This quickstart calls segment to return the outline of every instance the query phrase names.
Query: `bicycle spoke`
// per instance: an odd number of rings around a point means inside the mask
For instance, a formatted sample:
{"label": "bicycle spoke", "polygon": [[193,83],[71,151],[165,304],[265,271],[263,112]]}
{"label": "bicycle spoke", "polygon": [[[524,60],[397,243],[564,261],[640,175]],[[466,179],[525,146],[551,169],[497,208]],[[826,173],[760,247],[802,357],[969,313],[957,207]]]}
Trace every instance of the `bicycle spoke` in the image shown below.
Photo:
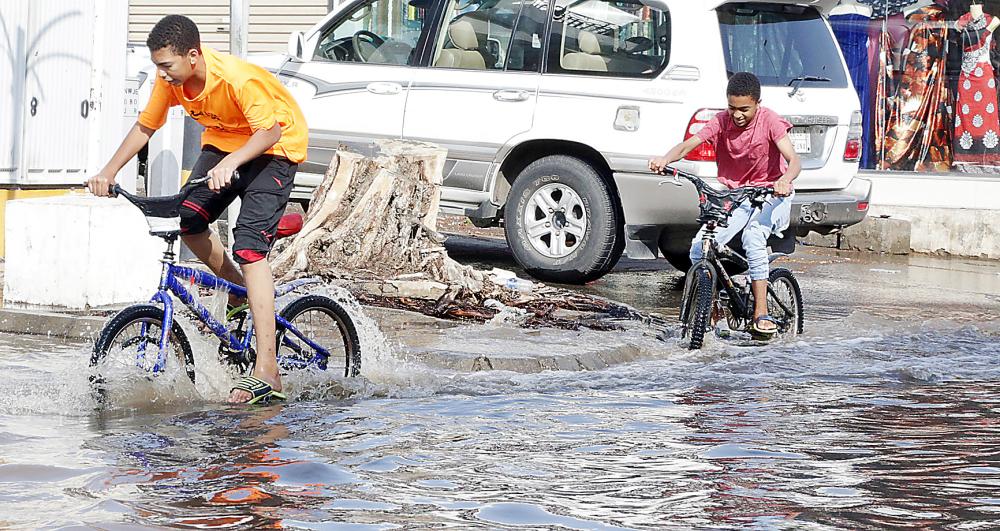
{"label": "bicycle spoke", "polygon": [[[306,311],[294,318],[292,324],[301,334],[315,344],[320,346],[330,354],[326,364],[334,366],[343,366],[346,362],[346,349],[344,345],[344,338],[336,320],[321,309],[315,308]],[[284,330],[282,336],[279,351],[280,356],[295,365],[299,365],[313,361],[318,357],[322,357],[322,353],[297,336],[291,330]]]}

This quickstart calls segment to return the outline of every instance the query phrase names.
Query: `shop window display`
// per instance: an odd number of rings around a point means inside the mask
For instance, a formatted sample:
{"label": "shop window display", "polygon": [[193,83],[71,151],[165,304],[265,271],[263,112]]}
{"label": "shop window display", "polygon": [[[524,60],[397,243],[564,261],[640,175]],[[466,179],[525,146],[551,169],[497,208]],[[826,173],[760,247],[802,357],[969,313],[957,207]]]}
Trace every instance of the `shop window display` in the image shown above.
{"label": "shop window display", "polygon": [[997,89],[1000,64],[993,32],[1000,23],[1000,0],[842,0],[828,13],[861,100],[864,122],[864,150],[861,162],[862,168],[897,171],[1000,173],[1000,106]]}

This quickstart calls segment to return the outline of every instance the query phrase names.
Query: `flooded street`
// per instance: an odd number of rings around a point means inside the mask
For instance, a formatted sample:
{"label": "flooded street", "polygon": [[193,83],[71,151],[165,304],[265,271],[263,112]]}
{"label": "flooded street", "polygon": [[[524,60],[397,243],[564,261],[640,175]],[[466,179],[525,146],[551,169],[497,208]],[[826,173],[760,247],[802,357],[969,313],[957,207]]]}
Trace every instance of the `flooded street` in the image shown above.
{"label": "flooded street", "polygon": [[[208,341],[194,344],[201,380],[196,391],[179,380],[134,381],[112,411],[94,412],[85,372],[89,345],[38,337],[0,335],[0,528],[98,527],[106,529],[147,527],[349,529],[881,529],[890,528],[995,529],[1000,521],[1000,303],[1000,267],[994,262],[918,257],[885,258],[807,249],[786,263],[802,282],[806,315],[805,335],[764,346],[745,346],[712,338],[702,352],[687,352],[678,341],[649,339],[657,351],[650,359],[593,372],[555,371],[525,375],[497,371],[457,373],[401,361],[371,326],[363,326],[363,341],[376,345],[366,353],[361,381],[336,381],[325,374],[290,377],[292,400],[288,405],[248,408],[219,405],[228,382]],[[659,263],[624,261],[615,273],[584,289],[671,317],[676,316],[678,274]],[[503,251],[490,243],[468,241],[466,251],[488,257],[482,264],[513,268]]]}

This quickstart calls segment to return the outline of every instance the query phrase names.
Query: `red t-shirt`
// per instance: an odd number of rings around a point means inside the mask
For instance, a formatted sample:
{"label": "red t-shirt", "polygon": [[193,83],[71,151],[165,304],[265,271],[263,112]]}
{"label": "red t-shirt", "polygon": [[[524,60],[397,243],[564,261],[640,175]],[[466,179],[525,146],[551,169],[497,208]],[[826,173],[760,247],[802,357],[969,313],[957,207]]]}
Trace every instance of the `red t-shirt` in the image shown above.
{"label": "red t-shirt", "polygon": [[787,169],[787,162],[778,149],[777,143],[788,134],[791,124],[775,112],[761,105],[752,121],[745,128],[738,127],[733,121],[728,111],[720,112],[695,135],[703,141],[715,146],[718,171],[718,181],[730,188],[749,186],[770,186],[782,176]]}

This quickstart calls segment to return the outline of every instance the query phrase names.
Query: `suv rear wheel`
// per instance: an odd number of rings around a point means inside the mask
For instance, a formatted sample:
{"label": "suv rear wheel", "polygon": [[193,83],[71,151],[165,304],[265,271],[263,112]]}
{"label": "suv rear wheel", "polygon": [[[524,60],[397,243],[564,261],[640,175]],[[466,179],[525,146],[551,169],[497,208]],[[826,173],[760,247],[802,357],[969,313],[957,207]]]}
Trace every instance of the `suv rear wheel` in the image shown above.
{"label": "suv rear wheel", "polygon": [[667,227],[661,233],[659,240],[659,249],[668,263],[680,272],[685,273],[689,270],[692,264],[689,257],[692,240],[696,233],[697,227]]}
{"label": "suv rear wheel", "polygon": [[505,235],[515,259],[532,276],[544,281],[567,283],[584,283],[602,276],[615,266],[625,246],[619,216],[610,187],[595,169],[582,160],[569,156],[555,155],[539,159],[525,168],[514,181],[505,208]]}

